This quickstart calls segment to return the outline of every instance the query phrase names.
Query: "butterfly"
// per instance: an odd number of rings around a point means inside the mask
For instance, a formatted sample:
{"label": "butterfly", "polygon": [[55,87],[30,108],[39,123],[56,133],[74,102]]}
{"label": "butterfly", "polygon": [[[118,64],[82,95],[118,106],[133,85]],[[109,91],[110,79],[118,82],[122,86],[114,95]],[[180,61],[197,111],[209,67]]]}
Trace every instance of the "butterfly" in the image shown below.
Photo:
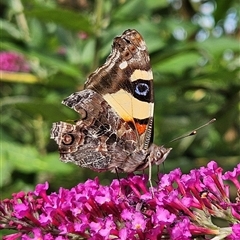
{"label": "butterfly", "polygon": [[84,90],[72,94],[62,101],[63,104],[79,113],[81,117],[74,124],[63,122],[54,123],[51,132],[51,138],[55,140],[59,147],[60,159],[64,162],[70,162],[82,167],[89,168],[97,172],[105,171],[130,173],[135,171],[142,170],[154,164],[159,165],[165,160],[171,150],[162,146],[158,146],[153,143],[153,121],[154,107],[153,84],[153,76],[146,44],[139,32],[130,29],[123,32],[121,36],[115,37],[113,41],[112,50],[105,63],[90,75],[85,83]]}

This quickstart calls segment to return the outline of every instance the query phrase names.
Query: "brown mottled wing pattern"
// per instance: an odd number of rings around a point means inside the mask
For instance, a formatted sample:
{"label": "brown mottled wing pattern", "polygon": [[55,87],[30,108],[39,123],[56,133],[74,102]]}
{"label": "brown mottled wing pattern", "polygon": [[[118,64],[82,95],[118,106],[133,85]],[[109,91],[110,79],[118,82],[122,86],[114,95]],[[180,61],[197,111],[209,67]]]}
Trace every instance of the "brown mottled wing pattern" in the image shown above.
{"label": "brown mottled wing pattern", "polygon": [[86,167],[96,171],[104,171],[109,170],[113,172],[131,172],[144,169],[148,167],[149,163],[159,164],[164,161],[171,149],[167,149],[162,146],[157,146],[152,143],[153,113],[153,83],[149,57],[144,40],[136,30],[126,30],[121,36],[114,39],[112,51],[105,64],[90,75],[85,84],[85,90],[74,93],[64,100],[63,104],[73,109],[81,115],[81,119],[72,124],[63,122],[54,123],[51,133],[51,138],[55,140],[59,147],[60,157],[63,162],[71,162],[82,167]]}
{"label": "brown mottled wing pattern", "polygon": [[89,89],[87,89],[73,94],[63,101],[64,104],[78,112],[82,113],[83,118],[75,123],[75,125],[63,122],[54,123],[52,131],[52,136],[59,146],[60,156],[61,160],[65,162],[72,162],[82,167],[86,167],[96,171],[107,171],[105,170],[115,171],[116,167],[120,171],[127,172],[131,172],[135,171],[136,167],[142,164],[146,158],[146,153],[143,151],[137,151],[137,138],[136,134],[127,122],[123,121],[103,98],[97,93]]}

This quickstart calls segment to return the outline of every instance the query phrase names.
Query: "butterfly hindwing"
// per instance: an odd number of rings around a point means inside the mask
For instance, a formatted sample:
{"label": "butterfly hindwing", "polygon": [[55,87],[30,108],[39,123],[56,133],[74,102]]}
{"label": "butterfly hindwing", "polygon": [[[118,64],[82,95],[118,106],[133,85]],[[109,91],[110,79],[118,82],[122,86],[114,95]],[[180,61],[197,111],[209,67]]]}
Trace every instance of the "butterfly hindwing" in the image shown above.
{"label": "butterfly hindwing", "polygon": [[[136,167],[142,164],[146,156],[143,152],[136,151],[137,147],[138,137],[136,133],[127,122],[120,118],[107,102],[96,92],[90,89],[87,89],[82,91],[74,93],[64,100],[63,104],[73,109],[84,117],[73,124],[61,122],[55,123],[52,130],[52,136],[59,146],[60,156],[61,160],[65,162],[72,162],[82,167],[86,167],[96,171],[104,171],[109,170],[114,172],[116,170],[124,172],[131,172],[135,171]],[[133,153],[130,156],[129,152]]]}

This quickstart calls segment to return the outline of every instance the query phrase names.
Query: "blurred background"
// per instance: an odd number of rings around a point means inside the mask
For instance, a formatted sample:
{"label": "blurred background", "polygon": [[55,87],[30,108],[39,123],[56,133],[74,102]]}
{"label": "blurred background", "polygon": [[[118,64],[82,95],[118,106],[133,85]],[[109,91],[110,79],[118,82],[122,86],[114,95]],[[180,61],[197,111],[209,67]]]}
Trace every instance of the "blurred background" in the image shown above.
{"label": "blurred background", "polygon": [[[0,90],[1,118],[1,156],[0,167],[1,199],[11,196],[12,192],[32,190],[37,183],[50,182],[50,191],[57,191],[59,187],[70,188],[80,182],[98,176],[102,184],[108,184],[117,175],[110,173],[98,173],[69,164],[60,162],[56,143],[50,139],[50,130],[53,122],[79,119],[78,114],[62,105],[61,101],[72,93],[81,90],[88,75],[104,62],[110,52],[113,38],[127,29],[137,29],[145,39],[149,50],[154,76],[155,106],[155,133],[154,142],[159,145],[164,144],[173,149],[160,171],[166,173],[177,167],[187,173],[191,169],[206,165],[210,160],[214,160],[226,170],[230,170],[240,162],[239,124],[240,54],[239,2],[232,0],[157,0],[98,0],[94,1],[80,0],[2,0],[0,4],[1,23],[0,68],[1,83]],[[170,143],[171,140],[196,128],[215,117],[217,121],[201,130],[194,136]],[[157,169],[153,167],[153,180]]]}

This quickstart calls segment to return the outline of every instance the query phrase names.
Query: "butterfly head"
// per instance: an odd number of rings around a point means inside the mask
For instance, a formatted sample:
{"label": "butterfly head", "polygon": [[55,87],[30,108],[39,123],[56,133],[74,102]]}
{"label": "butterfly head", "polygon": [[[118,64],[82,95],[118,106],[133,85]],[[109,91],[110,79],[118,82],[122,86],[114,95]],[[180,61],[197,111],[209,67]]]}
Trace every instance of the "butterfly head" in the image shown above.
{"label": "butterfly head", "polygon": [[168,155],[172,149],[173,148],[166,148],[163,146],[158,146],[154,144],[152,144],[149,149],[150,150],[150,154],[149,159],[150,157],[150,162],[154,164],[159,165],[164,162]]}

